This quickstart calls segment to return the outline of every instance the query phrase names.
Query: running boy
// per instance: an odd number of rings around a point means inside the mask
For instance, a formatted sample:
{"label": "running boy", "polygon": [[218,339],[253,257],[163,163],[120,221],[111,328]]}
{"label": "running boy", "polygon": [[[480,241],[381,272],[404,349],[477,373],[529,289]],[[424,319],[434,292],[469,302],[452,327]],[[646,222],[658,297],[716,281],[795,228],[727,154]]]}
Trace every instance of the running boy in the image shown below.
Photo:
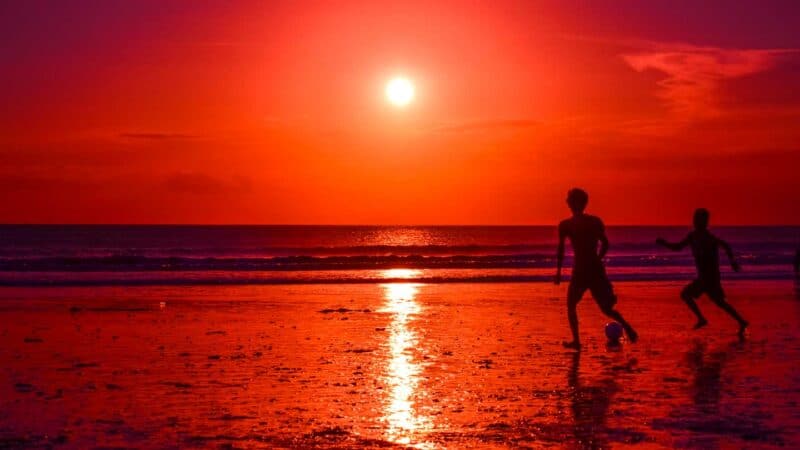
{"label": "running boy", "polygon": [[656,243],[674,251],[679,251],[690,245],[697,269],[697,278],[686,286],[681,293],[681,297],[697,318],[697,322],[693,329],[698,329],[706,326],[708,322],[699,309],[695,300],[705,293],[715,304],[726,312],[738,322],[740,335],[744,334],[748,324],[726,300],[721,284],[719,260],[719,250],[720,246],[725,251],[732,268],[736,272],[740,271],[740,267],[734,258],[733,253],[728,243],[714,236],[708,229],[710,214],[705,208],[698,208],[694,214],[694,229],[681,241],[677,243],[670,243],[661,238],[657,239]]}
{"label": "running boy", "polygon": [[588,195],[584,190],[576,188],[568,192],[567,203],[572,212],[572,217],[564,220],[559,225],[559,241],[557,253],[557,272],[554,281],[556,285],[560,284],[565,246],[565,239],[569,238],[574,250],[574,264],[567,295],[568,318],[573,340],[563,345],[568,348],[580,349],[580,344],[577,313],[577,304],[588,289],[603,313],[621,324],[630,342],[636,342],[638,334],[614,307],[617,301],[612,285],[609,280],[602,260],[607,252],[609,244],[601,218],[585,214],[584,211],[588,203]]}

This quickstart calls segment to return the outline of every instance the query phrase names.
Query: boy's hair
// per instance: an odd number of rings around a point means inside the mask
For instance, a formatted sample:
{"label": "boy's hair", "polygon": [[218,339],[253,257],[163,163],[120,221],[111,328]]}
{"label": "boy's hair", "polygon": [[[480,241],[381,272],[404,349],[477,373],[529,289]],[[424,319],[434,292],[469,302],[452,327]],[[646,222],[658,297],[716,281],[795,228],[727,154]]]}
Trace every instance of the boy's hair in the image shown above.
{"label": "boy's hair", "polygon": [[574,188],[568,191],[567,200],[567,204],[571,209],[579,211],[583,211],[587,206],[589,197],[587,192],[582,189],[578,188]]}
{"label": "boy's hair", "polygon": [[705,208],[697,208],[694,213],[694,219],[693,219],[695,227],[700,228],[707,228],[709,222],[710,216],[710,212]]}

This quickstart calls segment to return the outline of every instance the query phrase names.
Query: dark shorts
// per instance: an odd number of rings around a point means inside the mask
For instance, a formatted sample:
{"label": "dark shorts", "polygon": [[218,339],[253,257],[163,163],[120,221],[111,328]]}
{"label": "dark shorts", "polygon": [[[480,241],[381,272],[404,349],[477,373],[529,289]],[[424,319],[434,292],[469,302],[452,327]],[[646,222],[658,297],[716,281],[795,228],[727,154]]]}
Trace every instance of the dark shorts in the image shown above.
{"label": "dark shorts", "polygon": [[695,279],[684,288],[681,295],[685,297],[687,296],[695,300],[705,293],[713,300],[721,300],[725,298],[725,295],[723,289],[719,280],[713,280]]}
{"label": "dark shorts", "polygon": [[617,302],[617,298],[613,291],[613,287],[606,274],[604,269],[581,273],[573,273],[568,290],[568,301],[578,303],[588,289],[592,296],[601,309],[612,309]]}

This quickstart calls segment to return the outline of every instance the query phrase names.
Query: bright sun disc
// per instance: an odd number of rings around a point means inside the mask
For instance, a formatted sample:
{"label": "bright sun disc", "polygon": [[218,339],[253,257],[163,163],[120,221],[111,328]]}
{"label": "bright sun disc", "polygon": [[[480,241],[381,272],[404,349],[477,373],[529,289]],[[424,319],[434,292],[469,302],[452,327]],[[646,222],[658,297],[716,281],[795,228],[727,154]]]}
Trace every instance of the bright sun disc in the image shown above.
{"label": "bright sun disc", "polygon": [[409,79],[401,77],[396,77],[389,81],[386,87],[386,95],[388,99],[393,105],[400,106],[404,106],[410,103],[414,97],[414,86]]}

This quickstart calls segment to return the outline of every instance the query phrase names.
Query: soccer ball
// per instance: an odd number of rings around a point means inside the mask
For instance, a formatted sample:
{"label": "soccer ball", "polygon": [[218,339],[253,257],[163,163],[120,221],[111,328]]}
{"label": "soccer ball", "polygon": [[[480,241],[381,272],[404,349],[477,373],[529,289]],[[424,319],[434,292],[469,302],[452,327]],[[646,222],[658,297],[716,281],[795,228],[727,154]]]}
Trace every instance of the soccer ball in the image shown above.
{"label": "soccer ball", "polygon": [[623,327],[619,323],[615,322],[610,322],[605,325],[605,333],[607,337],[610,342],[618,342],[623,335]]}

